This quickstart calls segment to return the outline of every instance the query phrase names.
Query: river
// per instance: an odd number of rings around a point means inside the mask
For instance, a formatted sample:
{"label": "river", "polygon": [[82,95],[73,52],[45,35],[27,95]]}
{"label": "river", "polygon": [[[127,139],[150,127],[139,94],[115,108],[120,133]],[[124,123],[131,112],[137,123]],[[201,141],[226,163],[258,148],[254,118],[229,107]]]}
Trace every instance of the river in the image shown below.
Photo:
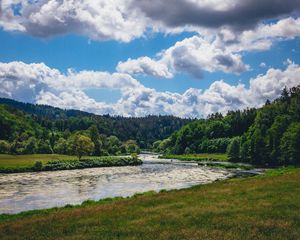
{"label": "river", "polygon": [[144,164],[139,166],[119,167],[93,168],[76,170],[30,173],[4,174],[0,174],[0,213],[16,213],[30,210],[57,207],[63,206],[67,204],[79,204],[88,199],[97,200],[109,197],[113,197],[120,196],[127,197],[139,192],[144,192],[152,190],[157,191],[164,189],[168,190],[173,189],[187,188],[199,184],[203,184],[232,177],[233,173],[226,170],[201,167],[193,163],[184,163],[174,160],[162,160],[151,154],[143,154],[139,156],[143,160]]}

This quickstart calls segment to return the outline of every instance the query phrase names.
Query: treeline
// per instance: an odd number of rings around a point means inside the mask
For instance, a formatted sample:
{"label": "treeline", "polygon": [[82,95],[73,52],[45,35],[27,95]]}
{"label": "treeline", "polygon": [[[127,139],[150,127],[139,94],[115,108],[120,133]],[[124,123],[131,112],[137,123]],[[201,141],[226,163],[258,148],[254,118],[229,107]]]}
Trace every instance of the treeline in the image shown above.
{"label": "treeline", "polygon": [[[27,115],[22,118],[34,123],[36,126],[34,126],[44,130],[39,131],[35,134],[32,134],[32,129],[25,128],[25,129],[18,127],[20,122],[14,121],[12,125],[10,121],[6,121],[6,117],[0,114],[0,139],[12,142],[24,132],[30,132],[29,136],[34,136],[38,139],[44,138],[50,141],[50,137],[53,132],[56,135],[64,135],[65,140],[69,134],[80,131],[87,131],[93,124],[98,130],[100,135],[113,136],[117,137],[120,141],[125,142],[129,140],[134,139],[139,147],[144,149],[151,147],[153,142],[157,140],[166,138],[186,124],[192,121],[189,119],[183,119],[171,116],[150,116],[138,118],[116,117],[107,115],[101,116],[85,112],[74,110],[64,110],[48,106],[17,102],[13,100],[4,98],[0,98],[0,105],[3,104],[9,107],[5,109],[14,115]],[[20,125],[23,125],[22,120]],[[17,128],[14,124],[17,123]]]}
{"label": "treeline", "polygon": [[227,147],[231,141],[231,137],[239,136],[249,129],[255,118],[256,114],[256,109],[249,109],[242,111],[230,111],[225,118],[221,114],[217,113],[209,116],[207,120],[201,120],[195,121],[183,127],[178,131],[174,133],[168,138],[162,141],[157,141],[153,144],[153,148],[158,151],[175,154],[204,153],[222,153],[226,152]]}
{"label": "treeline", "polygon": [[174,133],[168,138],[162,141],[156,141],[153,145],[153,149],[157,151],[172,154],[204,153],[228,153],[229,157],[232,161],[238,161],[260,165],[289,165],[300,164],[300,86],[288,90],[285,88],[282,92],[281,97],[273,102],[267,101],[265,105],[259,109],[247,109],[243,111],[238,111],[230,112],[224,117],[220,114],[215,114],[211,116],[206,120],[199,120],[186,125],[178,131]]}
{"label": "treeline", "polygon": [[85,155],[103,156],[135,153],[139,153],[140,149],[135,140],[120,141],[116,136],[108,136],[99,133],[99,131],[96,125],[91,125],[88,129],[84,130],[70,132],[69,129],[63,132],[55,130],[50,130],[37,123],[31,116],[13,108],[5,105],[0,105],[0,153],[13,154],[49,154],[54,153],[61,154],[76,155],[80,158]]}

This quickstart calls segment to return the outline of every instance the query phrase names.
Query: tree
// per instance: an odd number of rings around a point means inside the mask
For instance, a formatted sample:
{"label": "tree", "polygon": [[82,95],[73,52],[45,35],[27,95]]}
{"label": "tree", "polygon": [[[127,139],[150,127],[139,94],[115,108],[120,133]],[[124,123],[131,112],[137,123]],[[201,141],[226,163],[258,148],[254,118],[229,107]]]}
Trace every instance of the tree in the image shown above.
{"label": "tree", "polygon": [[10,146],[9,142],[8,142],[4,140],[0,140],[0,153],[2,154],[6,154],[10,152]]}
{"label": "tree", "polygon": [[97,156],[100,156],[101,154],[101,150],[102,144],[100,140],[100,137],[98,129],[96,125],[95,124],[93,125],[89,128],[89,134],[91,139],[94,144],[95,147],[94,150],[93,154]]}
{"label": "tree", "polygon": [[55,143],[54,148],[55,149],[53,149],[55,153],[62,154],[67,154],[68,150],[68,146],[67,141],[63,138],[59,138],[57,142]]}
{"label": "tree", "polygon": [[126,152],[131,154],[134,153],[140,153],[140,149],[137,144],[135,140],[129,140],[125,142],[125,144]]}
{"label": "tree", "polygon": [[24,143],[24,154],[34,154],[36,152],[37,148],[37,142],[38,142],[36,138],[35,137],[31,137],[25,142]]}
{"label": "tree", "polygon": [[152,149],[157,152],[160,152],[161,149],[159,147],[162,141],[160,140],[158,140],[154,142],[152,146]]}
{"label": "tree", "polygon": [[44,154],[49,154],[53,153],[53,151],[50,144],[49,140],[45,140],[41,139],[38,143],[37,149],[37,153]]}
{"label": "tree", "polygon": [[280,115],[275,118],[274,122],[271,127],[268,131],[268,145],[270,149],[270,159],[273,165],[277,165],[279,161],[280,155],[280,141],[284,133],[288,127],[291,121],[291,120],[290,116],[286,115]]}
{"label": "tree", "polygon": [[234,138],[231,142],[228,147],[227,153],[230,160],[233,161],[238,161],[240,158],[240,142],[239,138]]}
{"label": "tree", "polygon": [[79,160],[80,160],[82,156],[87,155],[89,155],[93,153],[95,145],[94,144],[89,137],[88,137],[84,135],[77,134],[74,138],[73,143],[73,150],[76,155],[77,155]]}
{"label": "tree", "polygon": [[119,139],[115,136],[111,136],[107,138],[108,144],[108,151],[109,153],[114,155],[118,153],[120,150],[121,144],[122,144]]}
{"label": "tree", "polygon": [[300,164],[300,124],[299,122],[290,125],[287,130],[284,134],[280,142],[281,159],[282,163],[286,165],[295,164]]}

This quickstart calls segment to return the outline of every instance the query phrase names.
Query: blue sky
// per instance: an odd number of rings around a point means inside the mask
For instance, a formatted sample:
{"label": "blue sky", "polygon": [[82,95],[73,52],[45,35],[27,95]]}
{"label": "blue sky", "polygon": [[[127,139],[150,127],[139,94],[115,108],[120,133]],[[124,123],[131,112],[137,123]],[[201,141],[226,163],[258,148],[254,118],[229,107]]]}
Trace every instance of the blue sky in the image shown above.
{"label": "blue sky", "polygon": [[[93,1],[85,3],[98,14],[95,20],[82,20],[80,16],[68,16],[60,9],[59,0],[48,16],[38,15],[42,10],[41,6],[31,2],[19,0],[19,5],[9,5],[10,0],[2,2],[3,15],[0,19],[0,84],[3,88],[0,96],[13,98],[17,100],[46,104],[68,108],[74,108],[102,114],[108,113],[117,115],[136,116],[151,114],[172,114],[184,117],[203,117],[215,111],[226,113],[227,110],[256,106],[260,106],[267,98],[275,99],[282,87],[295,85],[300,83],[298,79],[289,80],[298,69],[300,62],[300,20],[297,13],[299,5],[291,3],[290,13],[275,15],[271,18],[254,16],[250,26],[246,19],[239,19],[239,30],[235,30],[235,26],[214,22],[207,28],[206,21],[196,18],[189,25],[183,17],[189,12],[182,7],[180,14],[182,22],[170,23],[171,19],[164,15],[154,17],[145,9],[146,5],[132,4],[120,9],[114,8],[113,1],[106,2],[116,13],[112,12],[107,19],[104,9],[100,9]],[[129,19],[119,19],[118,11],[130,11]],[[257,79],[254,84],[266,87],[258,91],[255,85],[250,85],[250,79]],[[210,6],[200,4],[197,8],[205,13]],[[237,4],[236,9],[244,9],[249,5]],[[87,9],[78,2],[74,9]],[[234,9],[227,9],[225,4],[224,9],[234,15]],[[135,16],[132,12],[136,5],[138,9]],[[234,95],[244,91],[243,97]],[[110,75],[103,77],[104,72]],[[227,0],[223,3],[236,1]]]}

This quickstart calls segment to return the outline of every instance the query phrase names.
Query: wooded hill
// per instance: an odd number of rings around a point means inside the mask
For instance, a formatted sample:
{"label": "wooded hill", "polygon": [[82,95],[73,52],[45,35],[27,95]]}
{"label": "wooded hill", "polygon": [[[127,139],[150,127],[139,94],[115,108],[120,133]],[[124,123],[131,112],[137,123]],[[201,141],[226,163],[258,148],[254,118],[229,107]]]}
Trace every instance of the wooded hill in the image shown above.
{"label": "wooded hill", "polygon": [[200,120],[192,122],[183,127],[168,138],[162,141],[155,142],[153,146],[155,150],[169,154],[184,154],[209,152],[212,153],[222,153],[227,152],[232,161],[239,161],[261,165],[289,165],[300,164],[300,86],[288,90],[285,88],[282,92],[281,97],[272,102],[268,101],[261,109],[247,109],[243,111],[235,111],[229,112],[225,117],[217,113],[212,115],[206,120]]}
{"label": "wooded hill", "polygon": [[[94,143],[99,149],[94,151],[99,155],[115,154],[119,152],[124,152],[124,144],[129,141],[129,144],[136,144],[141,148],[149,148],[154,141],[168,137],[175,131],[191,121],[191,119],[183,119],[171,116],[150,116],[138,118],[129,118],[118,116],[112,116],[106,115],[102,116],[76,110],[65,110],[49,106],[24,103],[18,102],[10,99],[0,98],[0,137],[2,148],[1,153],[5,152],[18,154],[41,153],[49,153],[53,152],[62,153],[68,153],[67,141],[75,134],[81,134],[89,136],[91,138],[97,138]],[[60,149],[58,152],[54,149]]]}

